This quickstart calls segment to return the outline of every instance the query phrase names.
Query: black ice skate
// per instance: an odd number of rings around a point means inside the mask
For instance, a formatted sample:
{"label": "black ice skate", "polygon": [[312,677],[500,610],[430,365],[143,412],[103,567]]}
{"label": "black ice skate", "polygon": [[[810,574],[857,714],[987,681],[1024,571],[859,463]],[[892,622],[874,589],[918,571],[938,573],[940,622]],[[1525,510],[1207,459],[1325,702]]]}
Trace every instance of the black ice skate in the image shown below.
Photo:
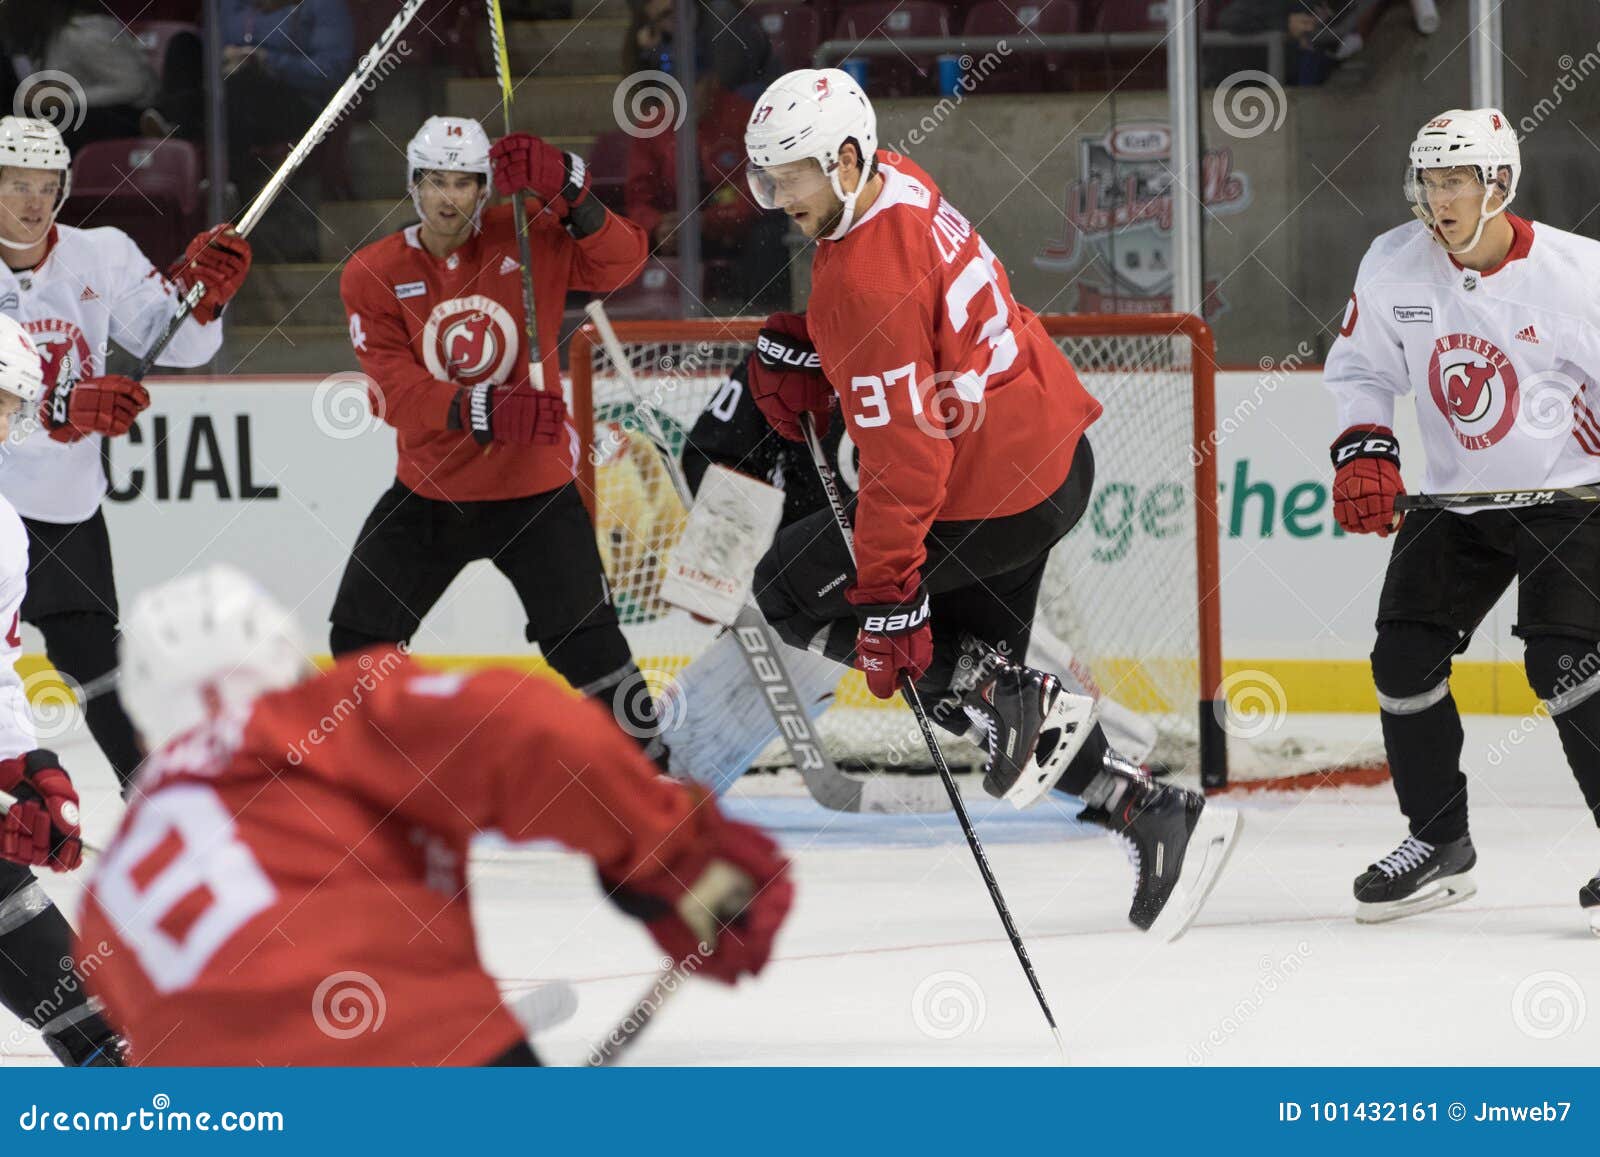
{"label": "black ice skate", "polygon": [[1357,902],[1356,921],[1363,923],[1385,922],[1459,903],[1475,894],[1477,888],[1468,873],[1475,866],[1476,858],[1470,836],[1436,846],[1409,835],[1395,850],[1372,865],[1354,880],[1354,892]]}
{"label": "black ice skate", "polygon": [[100,1015],[97,1002],[92,1001],[63,1013],[40,1027],[42,1037],[49,1050],[64,1067],[123,1067],[126,1063],[125,1056],[126,1046],[122,1037],[113,1030]]}
{"label": "black ice skate", "polygon": [[1203,795],[1173,785],[1154,782],[1145,772],[1113,753],[1107,753],[1106,766],[1083,793],[1087,806],[1079,818],[1103,826],[1124,840],[1138,877],[1129,919],[1136,926],[1171,941],[1180,937],[1198,914],[1232,852],[1242,827],[1242,817],[1234,810],[1209,804]]}
{"label": "black ice skate", "polygon": [[1086,739],[1094,723],[1095,703],[1092,698],[1067,691],[1055,676],[1016,664],[997,662],[979,671],[976,684],[964,693],[961,703],[983,734],[988,758],[984,768],[984,788],[991,796],[1007,800],[1020,809],[1033,804],[1054,786]]}
{"label": "black ice skate", "polygon": [[1595,877],[1582,887],[1579,894],[1580,904],[1588,917],[1590,929],[1596,936],[1600,936],[1600,872]]}

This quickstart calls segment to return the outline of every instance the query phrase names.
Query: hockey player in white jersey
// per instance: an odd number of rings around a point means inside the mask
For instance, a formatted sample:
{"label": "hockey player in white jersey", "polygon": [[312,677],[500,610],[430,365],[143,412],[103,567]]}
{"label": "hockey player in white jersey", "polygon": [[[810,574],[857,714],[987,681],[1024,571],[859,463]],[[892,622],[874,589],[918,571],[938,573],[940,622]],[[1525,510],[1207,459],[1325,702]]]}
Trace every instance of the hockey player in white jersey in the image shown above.
{"label": "hockey player in white jersey", "polygon": [[[20,656],[19,620],[27,586],[29,543],[21,520],[7,500],[0,496],[0,701],[0,788],[10,799],[0,827],[0,1004],[42,1035],[52,1052],[66,1066],[109,1066],[121,1063],[120,1041],[87,997],[74,965],[71,927],[34,878],[30,865],[66,872],[80,865],[82,853],[76,790],[53,752],[38,748],[26,692],[14,665]],[[0,314],[0,443],[20,418],[30,415],[44,391],[41,361],[35,347],[19,323]]]}
{"label": "hockey player in white jersey", "polygon": [[[1524,506],[1395,512],[1395,499],[1404,492],[1392,419],[1398,397],[1412,392],[1426,460],[1425,492],[1520,491],[1600,482],[1600,243],[1509,214],[1522,170],[1516,132],[1498,109],[1449,110],[1423,125],[1410,148],[1406,187],[1418,220],[1380,235],[1363,258],[1339,335],[1326,362],[1325,379],[1337,402],[1340,433],[1333,443],[1335,517],[1346,531],[1396,536],[1380,599],[1372,664],[1386,749],[1408,837],[1354,880],[1358,920],[1375,923],[1455,903],[1472,895],[1475,852],[1468,827],[1467,786],[1460,764],[1464,736],[1449,684],[1452,660],[1514,578],[1518,587],[1516,634],[1524,640],[1526,677],[1553,719],[1583,797],[1600,824],[1600,515],[1593,506],[1550,502]],[[1600,916],[1599,875],[1580,890],[1581,905]]]}
{"label": "hockey player in white jersey", "polygon": [[[215,355],[223,337],[217,314],[239,286],[251,262],[248,241],[220,225],[199,235],[164,277],[126,234],[115,228],[75,228],[54,223],[70,189],[70,155],[55,127],[43,119],[0,117],[0,312],[20,321],[38,346],[44,365],[45,393],[37,415],[28,414],[0,457],[0,490],[24,520],[32,548],[30,592],[21,617],[41,630],[53,666],[79,684],[87,684],[115,668],[117,605],[109,541],[100,505],[108,487],[100,460],[103,438],[123,435],[150,400],[142,384],[105,371],[109,341],[137,356],[144,355],[175,314],[180,295],[197,276],[207,291],[161,357],[161,365],[199,366]],[[84,712],[91,733],[124,784],[141,758],[132,728],[115,693],[95,697]]]}

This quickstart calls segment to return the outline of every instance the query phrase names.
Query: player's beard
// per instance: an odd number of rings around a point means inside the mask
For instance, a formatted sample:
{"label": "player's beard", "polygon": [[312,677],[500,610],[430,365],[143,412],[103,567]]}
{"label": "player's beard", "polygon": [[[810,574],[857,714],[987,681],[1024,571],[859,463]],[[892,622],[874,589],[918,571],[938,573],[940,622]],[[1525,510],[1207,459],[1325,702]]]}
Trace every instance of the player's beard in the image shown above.
{"label": "player's beard", "polygon": [[835,231],[842,220],[845,208],[843,202],[835,198],[833,208],[826,217],[820,218],[821,222],[811,239],[815,241],[827,238]]}

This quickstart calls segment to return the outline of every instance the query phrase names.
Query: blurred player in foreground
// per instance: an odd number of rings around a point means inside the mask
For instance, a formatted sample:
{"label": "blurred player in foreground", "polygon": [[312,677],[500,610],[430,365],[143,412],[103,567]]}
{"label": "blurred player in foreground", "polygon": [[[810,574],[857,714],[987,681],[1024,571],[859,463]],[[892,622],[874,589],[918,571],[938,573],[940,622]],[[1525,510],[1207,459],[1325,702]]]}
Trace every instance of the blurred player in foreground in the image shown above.
{"label": "blurred player in foreground", "polygon": [[891,698],[905,679],[914,681],[935,722],[958,734],[975,725],[988,753],[983,785],[1022,807],[1052,788],[1084,799],[1084,818],[1126,839],[1135,852],[1137,880],[1130,920],[1171,938],[1182,932],[1202,904],[1235,843],[1239,815],[1175,786],[1160,784],[1111,748],[1093,714],[1093,701],[1023,663],[1048,554],[1087,509],[1095,471],[1086,433],[1101,411],[1032,312],[1015,301],[1005,271],[971,223],[916,164],[878,146],[875,111],[857,83],[838,68],[785,74],[762,95],[746,129],[749,184],[760,205],[783,211],[817,247],[807,314],[775,313],[761,332],[747,372],[757,406],[780,435],[798,442],[806,417],[822,432],[837,413],[859,451],[854,560],[828,509],[781,529],[754,575],[759,608],[785,642],[854,663],[877,698]]}
{"label": "blurred player in foreground", "polygon": [[[126,1033],[133,1063],[172,1065],[522,1065],[539,1063],[478,957],[466,883],[469,841],[490,830],[517,842],[553,838],[594,858],[606,894],[645,926],[672,959],[728,984],[763,969],[793,895],[786,861],[758,829],[726,819],[701,791],[666,780],[598,704],[576,699],[553,682],[513,671],[427,672],[394,647],[372,647],[316,674],[290,617],[244,574],[216,565],[152,590],[138,599],[123,632],[122,672],[129,710],[152,749],[140,772],[138,795],[93,875],[85,905],[83,938],[112,946],[92,980],[110,1019]],[[329,1033],[329,978],[352,972],[385,1002],[385,1016],[368,1033]]]}
{"label": "blurred player in foreground", "polygon": [[[82,857],[77,793],[54,753],[37,747],[30,704],[15,665],[21,654],[20,610],[26,595],[29,547],[23,523],[8,501],[0,496],[0,614],[4,621],[4,643],[0,647],[0,790],[10,797],[0,828],[0,940],[0,1004],[41,1034],[52,1053],[66,1066],[113,1066],[121,1063],[120,1042],[88,999],[72,954],[72,931],[66,920],[34,878],[29,867],[47,867],[61,873],[78,867]],[[20,324],[0,314],[0,444],[9,439],[13,423],[36,407],[44,388],[42,363],[32,342]],[[104,950],[91,944],[88,949],[98,957]]]}
{"label": "blurred player in foreground", "polygon": [[[1600,243],[1507,213],[1522,169],[1516,132],[1502,112],[1487,109],[1445,111],[1422,127],[1410,148],[1407,189],[1418,219],[1378,236],[1361,262],[1339,337],[1330,350],[1324,379],[1336,397],[1341,432],[1333,443],[1335,516],[1345,531],[1396,536],[1380,598],[1372,666],[1389,765],[1409,836],[1354,880],[1358,921],[1379,923],[1459,902],[1473,895],[1476,855],[1468,828],[1467,783],[1460,764],[1464,735],[1449,683],[1453,659],[1512,582],[1518,582],[1516,634],[1524,640],[1526,675],[1556,727],[1574,776],[1597,823],[1600,817],[1600,514],[1593,505],[1533,501],[1520,505],[1395,513],[1395,499],[1404,492],[1392,422],[1397,398],[1413,390],[1427,464],[1424,487],[1427,492],[1520,491],[1588,484],[1600,479],[1600,402],[1600,314],[1593,285],[1600,272]],[[1580,902],[1600,934],[1599,874],[1580,889]]]}

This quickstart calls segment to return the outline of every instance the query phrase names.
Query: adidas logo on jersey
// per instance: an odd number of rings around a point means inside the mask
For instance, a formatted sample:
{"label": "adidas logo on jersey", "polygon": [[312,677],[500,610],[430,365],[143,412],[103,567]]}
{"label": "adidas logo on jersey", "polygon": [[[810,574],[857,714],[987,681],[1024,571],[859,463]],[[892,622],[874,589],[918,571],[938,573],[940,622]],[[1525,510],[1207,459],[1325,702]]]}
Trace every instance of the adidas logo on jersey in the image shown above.
{"label": "adidas logo on jersey", "polygon": [[1521,340],[1533,344],[1540,344],[1540,340],[1536,334],[1534,326],[1529,324],[1514,335],[1517,340]]}
{"label": "adidas logo on jersey", "polygon": [[503,257],[498,270],[499,275],[505,275],[516,271],[520,268],[519,261],[508,255]]}
{"label": "adidas logo on jersey", "polygon": [[83,302],[97,300],[99,296],[93,288],[86,285],[83,290],[78,301]]}

